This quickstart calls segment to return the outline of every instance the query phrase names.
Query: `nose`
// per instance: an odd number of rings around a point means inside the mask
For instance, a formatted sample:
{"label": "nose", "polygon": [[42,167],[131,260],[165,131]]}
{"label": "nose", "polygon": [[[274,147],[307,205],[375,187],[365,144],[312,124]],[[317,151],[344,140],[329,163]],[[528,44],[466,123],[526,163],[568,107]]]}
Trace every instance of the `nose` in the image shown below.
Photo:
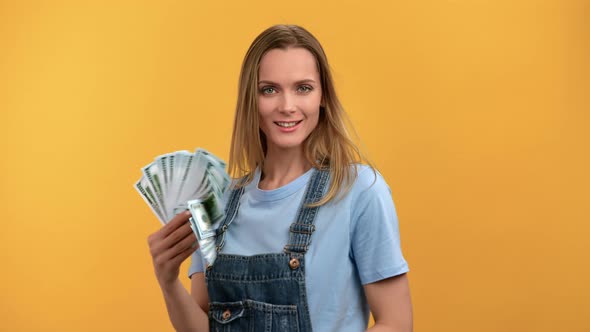
{"label": "nose", "polygon": [[296,96],[290,93],[284,93],[281,98],[281,101],[279,105],[279,111],[284,112],[292,112],[296,111]]}

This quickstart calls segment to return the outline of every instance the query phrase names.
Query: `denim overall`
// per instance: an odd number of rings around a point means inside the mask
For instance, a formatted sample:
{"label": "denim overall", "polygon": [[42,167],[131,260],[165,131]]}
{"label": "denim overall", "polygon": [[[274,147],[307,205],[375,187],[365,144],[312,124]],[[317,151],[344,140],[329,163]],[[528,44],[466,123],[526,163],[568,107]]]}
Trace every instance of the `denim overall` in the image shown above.
{"label": "denim overall", "polygon": [[306,204],[316,202],[322,197],[329,178],[329,172],[314,170],[296,219],[290,226],[289,241],[282,253],[272,253],[249,256],[222,254],[220,252],[225,242],[225,234],[237,214],[240,198],[244,190],[244,186],[233,190],[226,206],[225,218],[218,229],[216,241],[217,257],[214,264],[206,269],[206,281],[209,297],[209,317],[210,331],[274,331],[279,332],[312,331],[305,284],[305,254],[311,242],[311,236],[315,228],[314,223],[319,207],[307,208]]}

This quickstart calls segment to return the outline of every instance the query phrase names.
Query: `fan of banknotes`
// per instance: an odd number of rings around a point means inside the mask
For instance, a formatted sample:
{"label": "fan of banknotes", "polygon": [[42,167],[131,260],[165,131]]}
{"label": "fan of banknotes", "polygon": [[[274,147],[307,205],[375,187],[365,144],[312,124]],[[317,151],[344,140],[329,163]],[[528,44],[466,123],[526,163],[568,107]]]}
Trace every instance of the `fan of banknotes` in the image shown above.
{"label": "fan of banknotes", "polygon": [[136,189],[152,211],[164,225],[177,214],[188,209],[192,216],[189,220],[192,229],[196,236],[207,265],[212,265],[216,257],[215,244],[215,225],[220,221],[224,214],[222,203],[223,194],[230,184],[230,178],[225,169],[225,162],[204,149],[199,148],[193,153],[186,151],[179,151],[158,156],[153,162],[142,168],[143,175],[135,185]]}

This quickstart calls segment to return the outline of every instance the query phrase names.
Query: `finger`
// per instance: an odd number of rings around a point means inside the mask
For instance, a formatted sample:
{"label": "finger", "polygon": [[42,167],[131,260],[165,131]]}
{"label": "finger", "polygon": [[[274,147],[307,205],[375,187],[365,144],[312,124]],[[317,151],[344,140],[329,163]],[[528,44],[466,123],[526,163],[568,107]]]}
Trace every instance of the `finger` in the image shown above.
{"label": "finger", "polygon": [[167,259],[171,259],[173,258],[182,252],[187,249],[190,249],[196,241],[196,237],[195,236],[192,232],[186,236],[176,243],[163,254],[166,260]]}
{"label": "finger", "polygon": [[[153,252],[157,252],[161,248],[168,248],[172,245],[168,241],[163,243],[165,239],[184,225],[188,225],[188,229],[184,231],[186,232],[190,227],[190,223],[187,219],[191,216],[189,211],[184,211],[175,216],[169,223],[165,225],[156,232],[148,236],[148,244],[150,248]],[[181,236],[181,238],[185,236]]]}
{"label": "finger", "polygon": [[170,248],[183,239],[188,235],[193,233],[192,229],[189,223],[187,222],[179,227],[170,234],[163,240],[163,244],[164,248]]}
{"label": "finger", "polygon": [[187,258],[193,254],[193,252],[198,248],[196,247],[190,247],[181,252],[179,254],[172,258],[172,262],[175,266],[178,265],[182,264]]}
{"label": "finger", "polygon": [[159,255],[171,248],[175,246],[179,242],[183,240],[183,239],[191,234],[194,234],[188,222],[186,224],[182,225],[175,230],[164,238],[159,238],[158,241],[153,242],[151,248],[154,255]]}
{"label": "finger", "polygon": [[164,237],[159,232],[157,238],[150,243],[150,251],[153,256],[159,256],[172,247],[187,236],[193,233],[189,223],[188,222],[179,227],[173,232]]}
{"label": "finger", "polygon": [[173,218],[161,229],[161,233],[163,237],[166,237],[173,232],[178,228],[184,224],[187,223],[191,215],[190,211],[186,210],[178,214]]}

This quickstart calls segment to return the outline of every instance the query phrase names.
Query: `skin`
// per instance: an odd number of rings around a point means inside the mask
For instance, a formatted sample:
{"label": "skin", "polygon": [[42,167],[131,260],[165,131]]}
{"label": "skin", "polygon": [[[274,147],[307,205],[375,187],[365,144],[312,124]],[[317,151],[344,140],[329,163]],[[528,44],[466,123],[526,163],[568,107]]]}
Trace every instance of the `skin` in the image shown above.
{"label": "skin", "polygon": [[371,312],[375,321],[375,325],[368,330],[372,332],[383,331],[400,331],[409,332],[413,331],[413,317],[411,300],[409,284],[407,274],[401,275],[389,278],[373,283],[365,285],[364,288]]}
{"label": "skin", "polygon": [[[260,128],[267,139],[267,153],[258,188],[266,190],[275,189],[291,182],[311,168],[303,153],[303,142],[317,126],[322,95],[319,75],[313,55],[304,48],[272,49],[264,55],[260,63],[258,89],[258,97]],[[189,214],[181,213],[161,229],[153,234],[148,239],[156,276],[162,290],[171,321],[177,331],[208,331],[208,321],[207,316],[209,299],[206,288],[204,273],[193,274],[191,278],[191,295],[186,291],[178,278],[180,264],[196,249],[189,247],[196,241],[188,224]],[[407,276],[403,274],[363,286],[376,323],[369,331],[412,331],[412,310]],[[282,129],[280,123],[297,123],[296,127],[288,130]]]}
{"label": "skin", "polygon": [[[162,292],[170,319],[176,331],[208,331],[208,320],[207,313],[190,295],[179,280],[179,270],[181,263],[189,257],[196,249],[191,246],[195,243],[196,238],[189,225],[190,212],[186,211],[179,214],[172,219],[163,227],[148,237],[148,243],[156,277]],[[193,277],[193,283],[198,278]]]}
{"label": "skin", "polygon": [[[305,159],[303,152],[303,142],[317,126],[319,118],[319,110],[322,99],[321,83],[314,56],[308,50],[301,48],[290,48],[286,49],[274,49],[267,52],[261,60],[260,64],[258,88],[259,88],[258,99],[260,128],[267,138],[267,152],[262,172],[263,176],[259,184],[260,189],[275,189],[287,184],[309,170],[311,166]],[[293,131],[286,132],[278,123],[283,122],[297,123]]]}

